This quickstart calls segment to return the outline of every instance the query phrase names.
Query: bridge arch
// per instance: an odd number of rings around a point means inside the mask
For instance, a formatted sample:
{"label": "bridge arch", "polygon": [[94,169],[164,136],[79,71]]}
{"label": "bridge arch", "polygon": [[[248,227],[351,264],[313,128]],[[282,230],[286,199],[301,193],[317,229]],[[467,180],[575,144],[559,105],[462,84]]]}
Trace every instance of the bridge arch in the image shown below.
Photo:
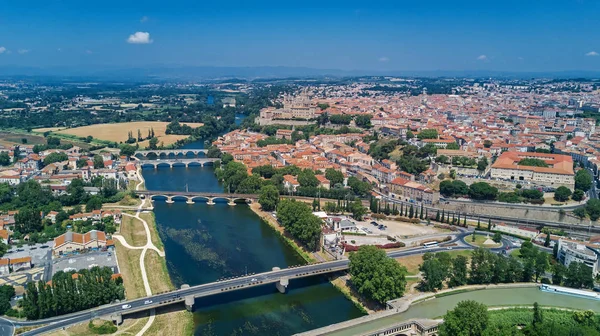
{"label": "bridge arch", "polygon": [[170,199],[170,196],[159,194],[155,195],[149,195],[148,197],[152,200],[154,201],[155,200],[161,201],[162,200],[166,201]]}
{"label": "bridge arch", "polygon": [[171,200],[174,201],[188,201],[189,199],[189,197],[188,196],[180,195],[173,195],[172,197],[171,195]]}
{"label": "bridge arch", "polygon": [[204,201],[208,202],[213,198],[206,196],[191,196],[187,199],[194,201]]}

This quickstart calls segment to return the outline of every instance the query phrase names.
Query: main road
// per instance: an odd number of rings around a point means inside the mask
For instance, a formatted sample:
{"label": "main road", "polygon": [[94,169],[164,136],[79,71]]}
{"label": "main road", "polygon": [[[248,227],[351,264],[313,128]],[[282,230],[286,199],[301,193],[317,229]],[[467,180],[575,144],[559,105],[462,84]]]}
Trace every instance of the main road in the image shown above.
{"label": "main road", "polygon": [[[347,270],[349,266],[349,259],[340,260],[274,270],[258,274],[253,274],[234,278],[224,279],[211,283],[189,287],[128,301],[104,305],[99,307],[66,315],[32,321],[18,321],[0,318],[0,329],[27,326],[41,326],[41,327],[24,333],[21,335],[35,335],[66,327],[70,325],[80,323],[103,316],[124,315],[139,311],[143,311],[180,302],[184,302],[186,298],[199,298],[261,285],[277,283],[284,279],[293,279]],[[420,247],[411,249],[387,252],[388,257],[395,258],[423,254],[427,252],[441,252],[449,249],[458,250],[465,250],[474,249],[474,246],[463,246],[424,248]],[[470,232],[464,232],[459,234],[452,240],[442,245],[446,245],[462,241]],[[503,248],[498,248],[494,251],[499,252]]]}

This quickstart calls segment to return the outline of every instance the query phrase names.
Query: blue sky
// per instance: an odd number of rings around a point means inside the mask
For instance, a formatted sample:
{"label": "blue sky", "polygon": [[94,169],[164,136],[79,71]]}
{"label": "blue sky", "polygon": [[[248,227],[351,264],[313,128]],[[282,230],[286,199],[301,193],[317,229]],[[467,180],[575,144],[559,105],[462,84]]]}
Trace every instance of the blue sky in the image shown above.
{"label": "blue sky", "polygon": [[600,0],[556,0],[402,1],[325,1],[259,1],[153,0],[139,1],[119,0],[5,0],[0,2],[0,65],[40,66],[103,65],[128,66],[171,65],[227,66],[297,66],[351,70],[484,70],[517,71],[600,70]]}

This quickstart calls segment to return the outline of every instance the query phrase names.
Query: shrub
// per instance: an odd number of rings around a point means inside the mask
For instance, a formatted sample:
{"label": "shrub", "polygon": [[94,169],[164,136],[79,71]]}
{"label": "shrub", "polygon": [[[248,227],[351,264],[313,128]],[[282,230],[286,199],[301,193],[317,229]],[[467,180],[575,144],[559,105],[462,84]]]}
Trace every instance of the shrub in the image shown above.
{"label": "shrub", "polygon": [[551,283],[550,279],[549,279],[545,277],[544,277],[542,278],[541,279],[541,283],[544,284],[551,284]]}

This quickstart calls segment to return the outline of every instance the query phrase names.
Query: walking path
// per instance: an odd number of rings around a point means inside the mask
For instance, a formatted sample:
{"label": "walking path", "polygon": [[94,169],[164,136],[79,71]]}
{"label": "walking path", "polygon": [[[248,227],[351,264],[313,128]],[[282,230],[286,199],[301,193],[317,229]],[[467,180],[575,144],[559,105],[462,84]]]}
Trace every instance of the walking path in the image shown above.
{"label": "walking path", "polygon": [[[142,199],[141,204],[137,207],[135,216],[124,213],[123,215],[135,218],[143,223],[147,240],[145,246],[132,246],[128,244],[124,237],[120,235],[113,235],[125,248],[132,249],[141,249],[142,251],[140,258],[140,267],[142,275],[142,278],[145,290],[147,296],[151,296],[152,292],[149,283],[144,261],[147,250],[152,250],[158,253],[163,258],[165,255],[164,251],[159,250],[152,242],[150,230],[148,223],[143,219],[140,216],[146,202],[146,199]],[[151,309],[149,319],[145,325],[136,336],[142,336],[151,326],[155,319],[155,310]],[[138,167],[137,175],[140,181],[136,186],[136,190],[140,190],[141,186],[144,182],[141,172],[141,168]]]}

